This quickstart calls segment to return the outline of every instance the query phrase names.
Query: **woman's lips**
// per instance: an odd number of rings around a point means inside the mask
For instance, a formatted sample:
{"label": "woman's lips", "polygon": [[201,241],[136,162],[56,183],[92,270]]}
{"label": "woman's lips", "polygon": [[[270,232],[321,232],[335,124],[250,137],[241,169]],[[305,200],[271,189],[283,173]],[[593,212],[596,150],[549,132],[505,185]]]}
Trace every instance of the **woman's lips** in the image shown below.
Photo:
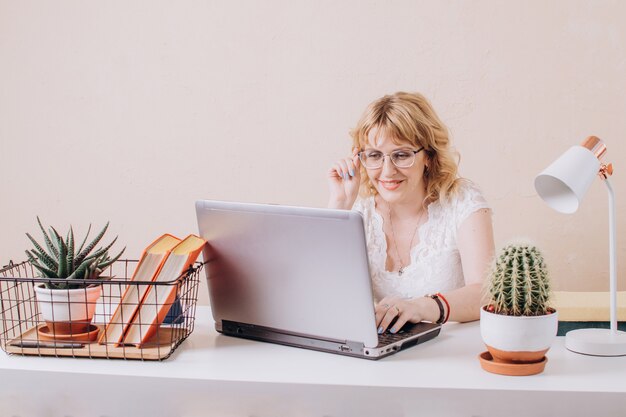
{"label": "woman's lips", "polygon": [[399,187],[402,182],[402,180],[378,180],[378,181],[381,185],[381,186],[387,190],[391,191],[395,190]]}

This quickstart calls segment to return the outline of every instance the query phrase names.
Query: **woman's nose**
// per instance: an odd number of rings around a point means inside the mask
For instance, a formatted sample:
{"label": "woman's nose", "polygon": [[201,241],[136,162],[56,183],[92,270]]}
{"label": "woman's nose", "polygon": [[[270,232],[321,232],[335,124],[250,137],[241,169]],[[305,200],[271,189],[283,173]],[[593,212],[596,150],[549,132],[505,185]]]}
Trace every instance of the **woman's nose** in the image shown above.
{"label": "woman's nose", "polygon": [[396,167],[393,163],[390,155],[385,155],[383,161],[382,172],[383,174],[388,173],[393,173],[396,171]]}

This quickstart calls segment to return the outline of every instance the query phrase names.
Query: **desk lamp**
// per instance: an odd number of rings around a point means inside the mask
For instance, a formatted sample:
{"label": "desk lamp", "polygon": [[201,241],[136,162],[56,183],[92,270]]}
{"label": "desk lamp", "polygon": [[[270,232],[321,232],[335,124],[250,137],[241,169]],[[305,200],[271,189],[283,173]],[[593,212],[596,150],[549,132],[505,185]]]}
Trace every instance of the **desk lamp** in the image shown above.
{"label": "desk lamp", "polygon": [[606,146],[602,140],[592,135],[583,141],[581,145],[572,147],[568,150],[535,178],[535,188],[541,198],[553,209],[559,212],[569,214],[575,212],[597,174],[603,179],[608,191],[609,203],[609,237],[610,287],[610,329],[602,329],[592,328],[573,330],[566,334],[566,348],[571,351],[584,354],[600,356],[619,356],[626,355],[626,332],[617,330],[617,287],[615,203],[613,190],[608,178],[613,173],[612,164],[604,164],[599,161],[606,151]]}

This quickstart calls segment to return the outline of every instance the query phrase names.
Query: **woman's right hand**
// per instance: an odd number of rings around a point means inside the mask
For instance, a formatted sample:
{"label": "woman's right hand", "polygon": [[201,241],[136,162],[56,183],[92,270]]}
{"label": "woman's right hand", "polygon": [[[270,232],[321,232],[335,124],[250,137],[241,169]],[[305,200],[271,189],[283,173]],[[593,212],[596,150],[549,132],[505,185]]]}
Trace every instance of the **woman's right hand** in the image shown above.
{"label": "woman's right hand", "polygon": [[360,169],[360,161],[358,155],[358,149],[354,147],[352,157],[341,159],[335,163],[328,172],[328,181],[330,194],[328,208],[351,209],[358,195],[361,180]]}

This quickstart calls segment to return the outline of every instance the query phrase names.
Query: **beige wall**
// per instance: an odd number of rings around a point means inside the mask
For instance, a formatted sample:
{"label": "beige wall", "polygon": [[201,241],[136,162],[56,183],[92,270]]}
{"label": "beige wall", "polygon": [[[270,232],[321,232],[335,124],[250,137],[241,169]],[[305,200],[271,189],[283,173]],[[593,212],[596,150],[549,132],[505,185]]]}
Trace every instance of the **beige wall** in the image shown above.
{"label": "beige wall", "polygon": [[545,249],[557,288],[577,290],[605,289],[608,285],[607,200],[601,181],[596,181],[578,214],[567,216],[554,213],[538,199],[532,185],[534,175],[564,150],[592,133],[604,138],[609,147],[608,159],[616,164],[614,183],[618,199],[620,287],[625,289],[626,241],[625,231],[626,171],[626,2],[618,1],[310,1],[107,1],[0,1],[0,185],[1,189],[0,262],[24,259],[25,231],[36,232],[35,215],[64,230],[70,223],[83,232],[90,221],[99,226],[110,219],[112,231],[128,246],[128,257],[138,257],[142,248],[163,231],[181,235],[196,231],[194,200],[204,198],[325,206],[327,194],[324,174],[332,162],[349,151],[348,132],[368,102],[396,90],[418,90],[428,95],[453,134],[453,140],[462,155],[461,173],[481,185],[494,208],[497,245],[519,235],[531,237]]}

